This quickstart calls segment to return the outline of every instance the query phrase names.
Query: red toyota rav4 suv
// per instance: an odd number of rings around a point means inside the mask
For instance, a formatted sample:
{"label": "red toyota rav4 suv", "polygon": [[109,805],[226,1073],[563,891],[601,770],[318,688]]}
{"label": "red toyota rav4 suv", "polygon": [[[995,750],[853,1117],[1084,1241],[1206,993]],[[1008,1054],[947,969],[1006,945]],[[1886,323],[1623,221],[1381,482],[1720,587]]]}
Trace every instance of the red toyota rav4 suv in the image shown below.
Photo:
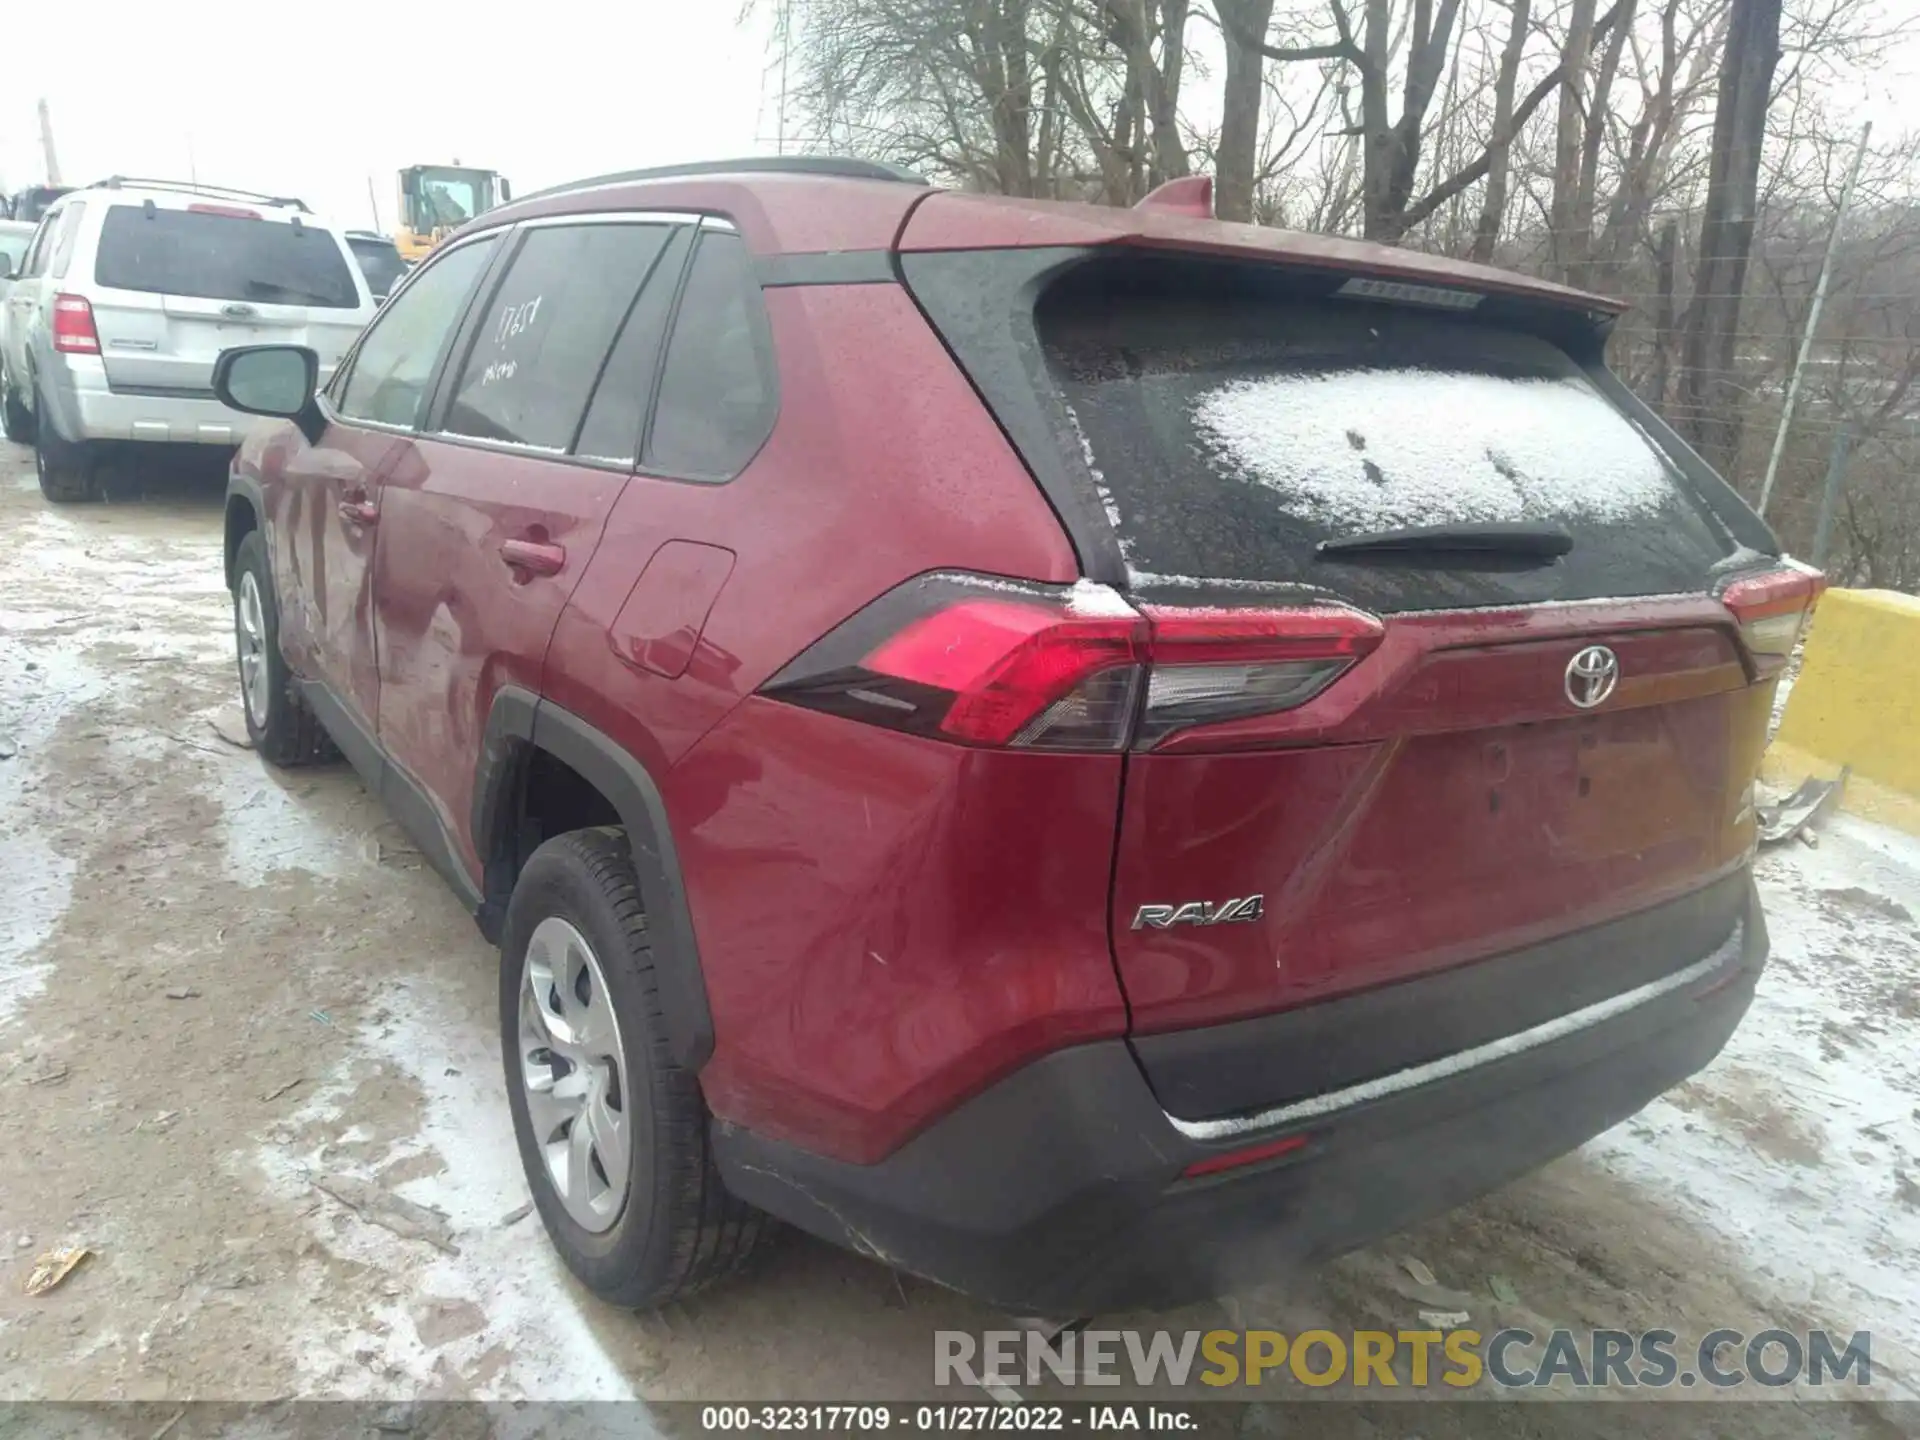
{"label": "red toyota rav4 suv", "polygon": [[735,1267],[775,1216],[1021,1314],[1057,1315],[1198,1296],[1332,1255],[1492,1188],[1614,1124],[1714,1056],[1747,1007],[1768,944],[1751,877],[1754,777],[1776,677],[1819,587],[1742,501],[1604,367],[1611,303],[1514,275],[1388,248],[1210,221],[1195,183],[1126,211],[946,193],[878,165],[810,158],[690,167],[584,181],[487,213],[411,274],[317,396],[313,354],[290,346],[227,351],[216,384],[229,405],[292,422],[258,428],[235,460],[225,528],[246,717],[261,754],[282,765],[343,751],[405,823],[501,949],[501,1026],[513,1123],[539,1212],[569,1266],[610,1301],[657,1305]]}

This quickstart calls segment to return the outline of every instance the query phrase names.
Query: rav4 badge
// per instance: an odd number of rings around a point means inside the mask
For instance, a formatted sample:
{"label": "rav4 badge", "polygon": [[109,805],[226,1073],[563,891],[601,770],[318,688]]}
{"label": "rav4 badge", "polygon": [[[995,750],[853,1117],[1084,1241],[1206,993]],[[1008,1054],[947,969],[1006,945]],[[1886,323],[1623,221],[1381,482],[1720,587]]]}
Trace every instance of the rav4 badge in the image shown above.
{"label": "rav4 badge", "polygon": [[1227,923],[1246,923],[1260,920],[1264,913],[1264,898],[1261,893],[1246,897],[1226,900],[1218,904],[1196,901],[1177,905],[1143,905],[1136,912],[1131,928],[1136,931],[1145,928],[1166,929],[1179,925],[1209,926]]}

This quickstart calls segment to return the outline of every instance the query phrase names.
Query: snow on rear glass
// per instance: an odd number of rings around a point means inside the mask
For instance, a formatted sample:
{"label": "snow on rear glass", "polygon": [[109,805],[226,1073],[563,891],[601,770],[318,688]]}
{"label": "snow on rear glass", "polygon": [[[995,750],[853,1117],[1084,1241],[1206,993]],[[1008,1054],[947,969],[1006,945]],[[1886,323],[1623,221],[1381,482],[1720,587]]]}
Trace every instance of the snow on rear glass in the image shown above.
{"label": "snow on rear glass", "polygon": [[[1700,591],[1729,547],[1703,507],[1647,436],[1568,352],[1535,333],[1454,315],[1301,296],[1191,290],[1177,266],[1166,283],[1132,272],[1124,285],[1100,281],[1044,298],[1035,316],[1063,414],[1057,442],[1108,520],[1135,586],[1305,584],[1382,612]],[[1318,541],[1409,527],[1515,521],[1559,523],[1575,538],[1572,552],[1546,563],[1521,557],[1321,557]]]}
{"label": "snow on rear glass", "polygon": [[1287,509],[1342,535],[1434,524],[1563,519],[1620,520],[1659,509],[1674,493],[1667,469],[1642,435],[1583,380],[1410,370],[1347,370],[1315,373],[1282,373],[1235,379],[1205,391],[1193,401],[1189,418],[1196,438],[1216,461],[1273,490]]}

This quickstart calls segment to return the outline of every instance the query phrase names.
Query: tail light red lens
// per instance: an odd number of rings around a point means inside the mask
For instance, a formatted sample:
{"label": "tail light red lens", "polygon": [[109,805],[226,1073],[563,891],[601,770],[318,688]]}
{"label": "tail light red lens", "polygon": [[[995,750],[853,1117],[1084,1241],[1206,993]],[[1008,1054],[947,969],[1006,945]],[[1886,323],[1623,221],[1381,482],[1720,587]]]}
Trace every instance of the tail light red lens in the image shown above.
{"label": "tail light red lens", "polygon": [[1318,694],[1379,643],[1384,633],[1380,620],[1358,611],[1329,606],[1276,609],[1173,609],[1144,607],[1153,627],[1147,701],[1140,720],[1138,740],[1149,743],[1191,726],[1295,708]]}
{"label": "tail light red lens", "polygon": [[1737,622],[1741,639],[1758,670],[1764,675],[1784,667],[1826,582],[1823,573],[1790,561],[1783,568],[1732,581],[1723,588],[1720,598]]}
{"label": "tail light red lens", "polygon": [[951,574],[922,576],[873,603],[788,665],[763,688],[770,696],[861,721],[981,746],[1103,752],[1150,745],[1180,729],[1298,706],[1317,694],[1379,642],[1383,631],[1377,618],[1337,607],[1277,609],[1135,609],[1109,588],[1082,583],[1070,589]]}
{"label": "tail light red lens", "polygon": [[90,304],[85,297],[59,292],[54,299],[51,332],[53,347],[57,352],[77,354],[99,354],[101,348]]}
{"label": "tail light red lens", "polygon": [[[927,686],[954,696],[938,729],[953,738],[984,746],[1024,742],[1049,747],[1064,735],[1059,724],[1033,728],[1061,703],[1079,696],[1082,711],[1093,701],[1108,718],[1107,735],[1125,733],[1115,725],[1133,686],[1101,686],[1101,695],[1081,695],[1084,686],[1103,670],[1133,666],[1142,637],[1140,617],[1078,617],[1041,603],[996,598],[963,601],[928,614],[876,647],[863,662],[872,672]],[[1085,729],[1086,714],[1058,716],[1095,748],[1114,748]]]}

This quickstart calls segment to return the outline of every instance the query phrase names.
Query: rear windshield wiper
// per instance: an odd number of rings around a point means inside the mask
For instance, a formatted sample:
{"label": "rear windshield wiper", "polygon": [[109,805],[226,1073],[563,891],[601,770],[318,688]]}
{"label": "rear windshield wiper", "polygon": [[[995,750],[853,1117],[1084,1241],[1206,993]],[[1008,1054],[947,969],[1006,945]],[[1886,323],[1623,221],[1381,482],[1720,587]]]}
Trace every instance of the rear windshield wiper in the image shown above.
{"label": "rear windshield wiper", "polygon": [[1526,522],[1493,522],[1487,523],[1420,526],[1368,533],[1320,542],[1315,549],[1318,556],[1329,560],[1362,559],[1372,556],[1401,556],[1424,559],[1442,557],[1547,560],[1567,555],[1575,545],[1573,535],[1557,525]]}

